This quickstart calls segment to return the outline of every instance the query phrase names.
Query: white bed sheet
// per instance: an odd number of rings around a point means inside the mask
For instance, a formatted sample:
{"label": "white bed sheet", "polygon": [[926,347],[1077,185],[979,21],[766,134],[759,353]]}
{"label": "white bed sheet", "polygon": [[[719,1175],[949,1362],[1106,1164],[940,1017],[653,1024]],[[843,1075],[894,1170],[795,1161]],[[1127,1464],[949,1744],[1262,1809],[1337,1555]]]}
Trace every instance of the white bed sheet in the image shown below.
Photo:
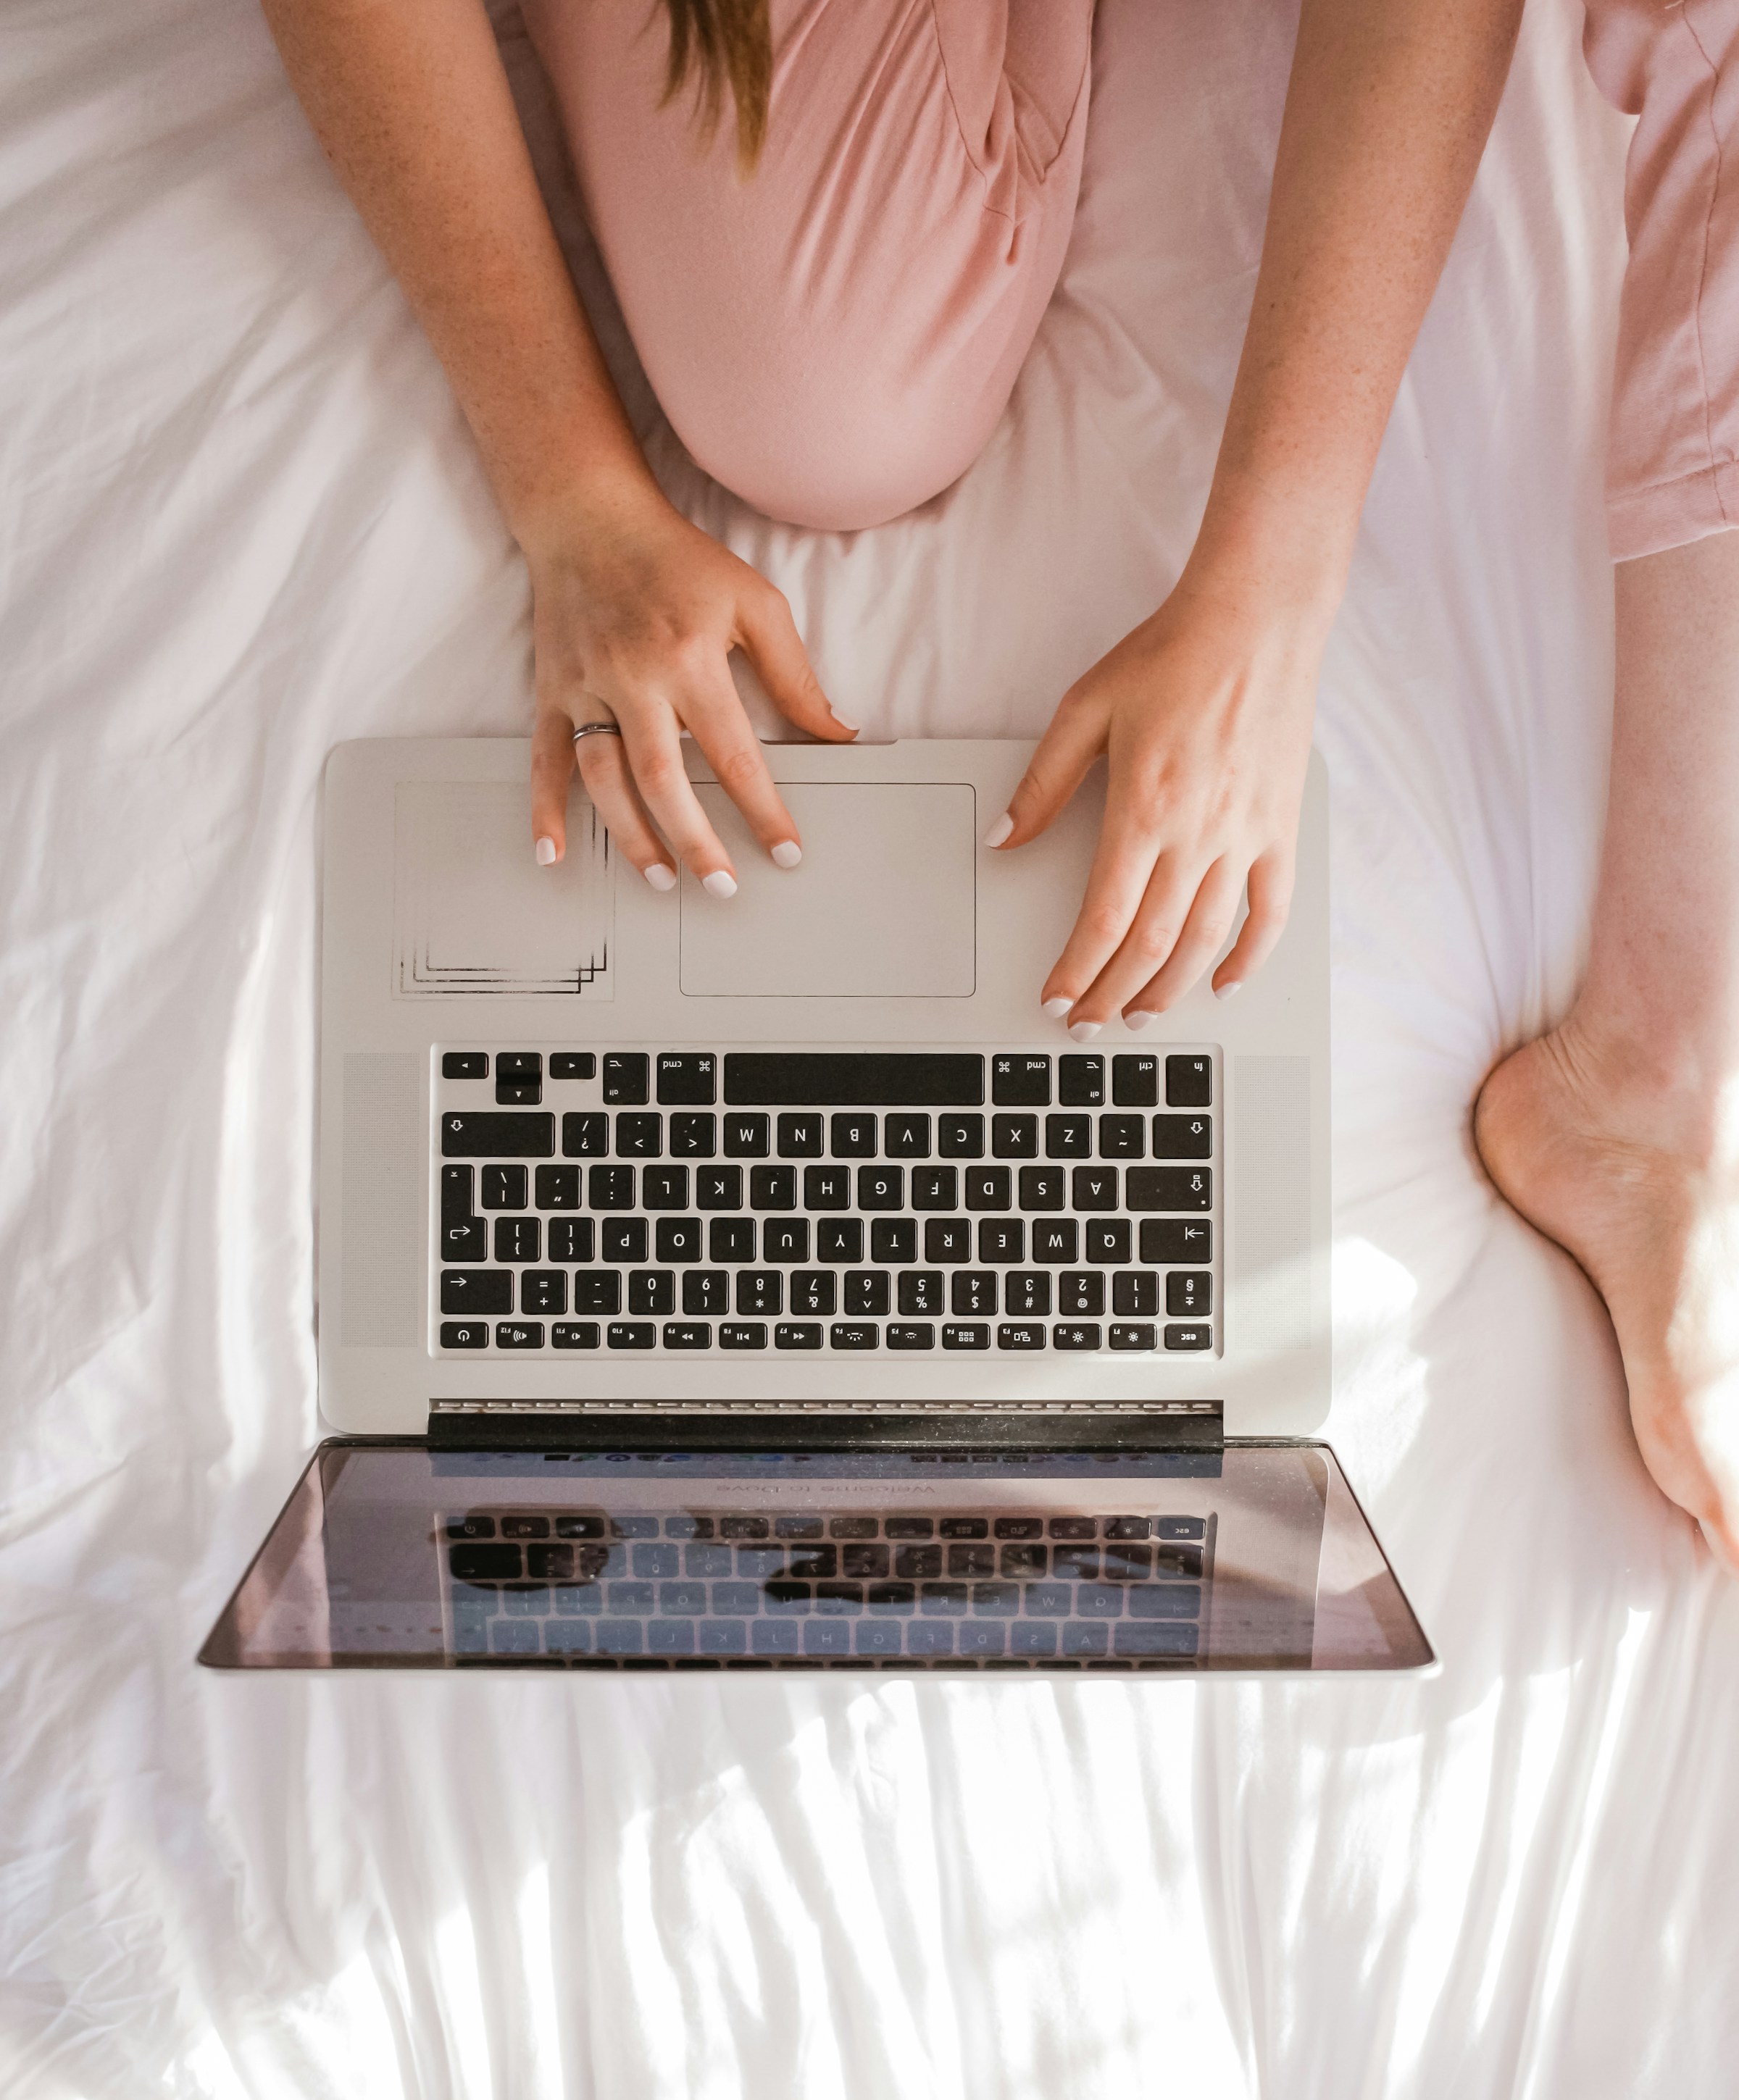
{"label": "white bed sheet", "polygon": [[[34,2100],[184,2096],[847,2095],[1061,2100],[1123,2089],[1310,2099],[1716,2096],[1735,2089],[1739,1601],[1636,1461],[1608,1328],[1580,1275],[1498,1204],[1470,1156],[1464,1110],[1485,1065],[1565,999],[1584,934],[1608,726],[1609,595],[1598,498],[1625,131],[1582,75],[1570,0],[1536,0],[1493,146],[1390,429],[1323,684],[1320,739],[1334,776],[1338,1374],[1331,1434],[1445,1659],[1432,1681],[1185,1685],[224,1679],[195,1671],[192,1653],[315,1437],[311,1174],[319,768],[341,737],[521,731],[527,721],[527,591],[439,373],[304,129],[246,0],[9,0],[0,15],[0,1286],[5,1308],[0,2089]],[[1103,0],[1088,177],[1070,265],[1003,429],[964,483],[916,516],[850,541],[770,527],[703,483],[655,427],[653,451],[680,500],[786,587],[841,709],[882,733],[1036,733],[1066,682],[1159,598],[1189,544],[1249,298],[1291,24],[1268,0]]]}

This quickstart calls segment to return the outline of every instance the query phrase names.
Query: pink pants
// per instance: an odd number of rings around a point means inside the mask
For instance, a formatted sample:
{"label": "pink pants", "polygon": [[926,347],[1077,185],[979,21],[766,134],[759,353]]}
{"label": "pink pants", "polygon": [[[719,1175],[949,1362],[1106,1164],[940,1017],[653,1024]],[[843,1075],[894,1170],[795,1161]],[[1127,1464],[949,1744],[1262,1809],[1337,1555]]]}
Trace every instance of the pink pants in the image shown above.
{"label": "pink pants", "polygon": [[[666,42],[662,9],[621,0],[524,0],[524,11],[560,101],[589,218],[647,375],[677,433],[704,469],[767,514],[807,526],[853,530],[908,511],[956,479],[990,439],[1060,272],[1075,207],[1087,115],[1092,0],[772,0],[775,61],[767,143],[757,173],[739,179],[730,110],[709,148],[698,146],[689,95],[660,110]],[[1585,51],[1602,92],[1639,119],[1626,174],[1631,262],[1624,285],[1609,457],[1609,510],[1615,559],[1657,551],[1739,524],[1739,182],[1723,156],[1739,149],[1739,0],[1588,0]]]}

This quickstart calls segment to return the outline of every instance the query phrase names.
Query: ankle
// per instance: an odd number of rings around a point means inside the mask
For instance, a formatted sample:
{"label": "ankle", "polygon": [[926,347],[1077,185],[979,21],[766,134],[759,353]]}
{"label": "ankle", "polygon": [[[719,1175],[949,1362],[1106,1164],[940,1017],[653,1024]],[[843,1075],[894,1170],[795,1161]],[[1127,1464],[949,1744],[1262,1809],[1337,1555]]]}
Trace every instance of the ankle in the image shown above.
{"label": "ankle", "polygon": [[1617,1122],[1640,1140],[1704,1154],[1716,1148],[1730,1151],[1739,1141],[1733,1112],[1739,1101],[1739,1044],[1715,1050],[1710,1043],[1668,1026],[1639,1027],[1620,1021],[1580,999],[1568,1016],[1544,1039],[1566,1084],[1604,1122]]}

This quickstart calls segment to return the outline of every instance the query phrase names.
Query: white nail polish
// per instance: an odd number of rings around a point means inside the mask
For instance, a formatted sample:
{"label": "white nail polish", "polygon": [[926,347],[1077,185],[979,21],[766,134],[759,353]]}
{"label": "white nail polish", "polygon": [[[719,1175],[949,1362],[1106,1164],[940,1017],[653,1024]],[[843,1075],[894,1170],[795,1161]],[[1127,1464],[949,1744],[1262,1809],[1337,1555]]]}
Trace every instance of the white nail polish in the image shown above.
{"label": "white nail polish", "polygon": [[708,893],[719,899],[728,899],[736,893],[738,885],[733,876],[722,870],[714,871],[702,878],[702,886]]}
{"label": "white nail polish", "polygon": [[654,863],[644,871],[645,880],[656,892],[667,893],[676,888],[677,876],[674,871],[666,864]]}
{"label": "white nail polish", "polygon": [[770,857],[775,865],[782,869],[789,870],[799,865],[802,858],[801,848],[794,841],[787,840],[775,844],[770,849]]}
{"label": "white nail polish", "polygon": [[982,840],[983,845],[987,849],[994,849],[999,846],[1011,835],[1014,827],[1013,817],[1005,811],[988,829]]}
{"label": "white nail polish", "polygon": [[1047,1017],[1056,1019],[1070,1011],[1073,1003],[1070,999],[1059,996],[1044,1002],[1040,1009]]}
{"label": "white nail polish", "polygon": [[1072,1024],[1067,1031],[1071,1039],[1079,1041],[1091,1040],[1101,1032],[1101,1024],[1084,1021]]}
{"label": "white nail polish", "polygon": [[1215,996],[1218,999],[1223,1000],[1230,999],[1243,988],[1242,981],[1232,981],[1215,988]]}
{"label": "white nail polish", "polygon": [[1144,1010],[1135,1010],[1125,1013],[1123,1017],[1126,1027],[1132,1032],[1140,1033],[1153,1025],[1159,1017],[1156,1013]]}
{"label": "white nail polish", "polygon": [[835,711],[829,709],[834,721],[838,727],[853,735],[861,734],[861,726],[848,721]]}
{"label": "white nail polish", "polygon": [[557,858],[555,842],[547,836],[536,839],[535,850],[536,863],[540,866],[550,866],[554,862]]}

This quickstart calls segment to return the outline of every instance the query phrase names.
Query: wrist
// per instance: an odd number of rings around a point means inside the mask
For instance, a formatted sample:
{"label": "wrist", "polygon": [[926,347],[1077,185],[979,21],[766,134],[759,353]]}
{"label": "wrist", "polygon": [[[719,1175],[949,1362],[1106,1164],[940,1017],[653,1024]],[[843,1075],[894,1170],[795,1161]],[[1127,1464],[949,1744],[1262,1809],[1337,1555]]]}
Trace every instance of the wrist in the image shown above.
{"label": "wrist", "polygon": [[670,515],[672,507],[636,449],[627,457],[600,460],[594,456],[563,474],[542,475],[537,486],[504,503],[510,530],[532,571],[558,558],[577,543],[590,545],[630,530],[647,519]]}
{"label": "wrist", "polygon": [[1234,600],[1254,616],[1326,635],[1343,598],[1357,532],[1360,506],[1312,492],[1295,493],[1269,482],[1255,487],[1220,474],[1216,479],[1179,588],[1207,598]]}

